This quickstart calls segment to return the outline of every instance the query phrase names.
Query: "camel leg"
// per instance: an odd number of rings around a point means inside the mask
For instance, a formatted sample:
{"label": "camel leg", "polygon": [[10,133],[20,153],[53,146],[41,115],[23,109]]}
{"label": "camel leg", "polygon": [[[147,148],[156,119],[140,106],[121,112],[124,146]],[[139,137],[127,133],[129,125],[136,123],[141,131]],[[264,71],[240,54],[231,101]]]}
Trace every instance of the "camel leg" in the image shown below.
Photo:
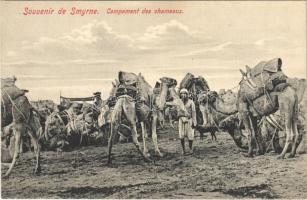
{"label": "camel leg", "polygon": [[123,98],[122,107],[124,113],[127,119],[131,126],[132,136],[133,142],[135,145],[139,153],[141,154],[145,161],[149,162],[151,161],[148,157],[148,156],[143,153],[140,147],[139,140],[138,142],[138,137],[136,125],[136,119],[135,104],[133,103],[129,100],[125,98]]}
{"label": "camel leg", "polygon": [[199,106],[202,115],[203,121],[203,125],[206,125],[208,122],[208,118],[206,110],[206,107],[202,105],[200,105],[200,108]]}
{"label": "camel leg", "polygon": [[295,119],[293,121],[292,129],[294,136],[294,142],[293,139],[291,154],[290,152],[289,158],[293,158],[295,156],[296,152],[296,150],[300,142],[299,137],[300,137],[299,133],[297,129],[297,123]]}
{"label": "camel leg", "polygon": [[200,136],[200,137],[201,142],[204,138],[204,133],[200,131],[199,130]]}
{"label": "camel leg", "polygon": [[140,147],[139,141],[138,141],[137,137],[137,133],[136,124],[134,123],[132,123],[132,136],[133,142],[136,147],[138,151],[142,156],[146,162],[151,162],[151,161],[148,157],[148,156],[143,153]]}
{"label": "camel leg", "polygon": [[45,127],[44,136],[46,141],[49,141],[49,126],[47,122],[46,121]]}
{"label": "camel leg", "polygon": [[286,155],[289,146],[291,142],[292,136],[293,138],[292,129],[292,119],[290,119],[290,115],[291,116],[287,111],[285,114],[285,121],[286,137],[286,142],[284,147],[283,150],[279,156],[277,156],[277,159],[284,159],[285,157],[285,153]]}
{"label": "camel leg", "polygon": [[160,151],[158,146],[157,135],[156,127],[157,125],[157,115],[155,114],[153,114],[152,125],[152,138],[154,145],[156,154],[157,152],[159,156],[162,157],[163,157],[163,155]]}
{"label": "camel leg", "polygon": [[109,131],[108,148],[108,163],[109,165],[112,163],[111,158],[111,153],[113,144],[113,140],[114,136],[118,133],[118,128],[121,120],[120,120],[122,115],[123,107],[123,100],[125,99],[119,99],[116,103],[114,107],[114,110],[111,115],[111,121],[109,127]]}
{"label": "camel leg", "polygon": [[35,143],[37,144],[37,149],[35,153],[36,155],[36,166],[34,172],[34,174],[39,175],[41,171],[40,158],[40,153],[41,147],[37,139],[35,139]]}
{"label": "camel leg", "polygon": [[298,108],[297,97],[295,94],[295,99],[294,104],[292,108],[293,108],[293,113],[291,118],[292,122],[292,133],[294,134],[293,137],[294,137],[293,140],[291,154],[290,152],[289,158],[293,158],[295,156],[297,148],[299,145],[301,141],[302,137],[298,131]]}
{"label": "camel leg", "polygon": [[229,129],[228,132],[233,139],[237,147],[241,148],[242,149],[247,150],[248,148],[247,146],[243,144],[243,141],[244,137],[241,131],[243,130],[237,128],[235,129]]}
{"label": "camel leg", "polygon": [[158,116],[159,114],[159,119],[162,119],[158,121],[160,122],[159,123],[162,129],[164,129],[164,126],[165,122],[163,113],[159,112]]}
{"label": "camel leg", "polygon": [[111,158],[111,154],[113,142],[114,132],[117,131],[116,125],[113,123],[115,122],[111,122],[110,129],[109,128],[110,132],[110,133],[108,141],[108,164],[112,164]]}
{"label": "camel leg", "polygon": [[169,112],[168,119],[169,117],[169,122],[171,127],[174,128],[172,117],[170,113]]}
{"label": "camel leg", "polygon": [[15,164],[20,151],[21,141],[22,132],[26,131],[25,130],[25,127],[23,127],[23,124],[16,124],[14,129],[15,133],[15,140],[14,153],[12,162],[8,170],[4,176],[4,178],[8,177],[10,174]]}
{"label": "camel leg", "polygon": [[28,134],[30,135],[31,139],[31,141],[33,141],[34,148],[34,152],[36,156],[36,165],[34,170],[34,174],[39,175],[41,171],[40,160],[40,153],[41,147],[39,143],[39,141],[36,135],[34,135],[32,131],[28,130]]}
{"label": "camel leg", "polygon": [[159,123],[162,129],[164,129],[164,122],[163,121],[159,121]]}
{"label": "camel leg", "polygon": [[[19,153],[23,153],[24,145],[23,136],[22,138],[21,136],[20,141]],[[30,148],[30,150],[31,150],[31,149]]]}
{"label": "camel leg", "polygon": [[264,148],[262,137],[260,133],[259,132],[257,122],[255,118],[254,121],[250,115],[249,117],[249,122],[251,125],[251,130],[253,135],[251,136],[254,138],[254,142],[257,148],[257,155],[263,155],[265,153]]}
{"label": "camel leg", "polygon": [[253,148],[255,137],[254,139],[254,134],[251,127],[253,125],[251,124],[250,123],[250,118],[248,112],[243,112],[243,117],[242,117],[245,128],[247,130],[248,134],[248,152],[247,156],[249,157],[253,157]]}
{"label": "camel leg", "polygon": [[148,150],[146,144],[146,136],[145,138],[146,134],[146,130],[145,123],[143,122],[141,122],[142,135],[143,143],[143,153],[149,157],[150,155],[148,152]]}
{"label": "camel leg", "polygon": [[212,131],[211,133],[212,141],[217,141],[217,139],[216,134],[215,136],[216,131]]}

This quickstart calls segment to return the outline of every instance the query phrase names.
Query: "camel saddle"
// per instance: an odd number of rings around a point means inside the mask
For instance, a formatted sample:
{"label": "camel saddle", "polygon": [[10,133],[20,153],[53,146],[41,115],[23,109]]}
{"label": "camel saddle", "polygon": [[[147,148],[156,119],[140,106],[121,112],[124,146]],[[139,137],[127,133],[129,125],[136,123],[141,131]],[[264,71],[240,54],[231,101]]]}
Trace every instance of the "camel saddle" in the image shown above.
{"label": "camel saddle", "polygon": [[118,75],[118,77],[120,84],[117,90],[116,96],[118,97],[123,95],[127,95],[133,98],[136,102],[135,106],[136,108],[136,113],[139,121],[143,121],[148,117],[151,112],[151,110],[150,106],[145,103],[143,98],[140,94],[138,90],[137,83],[138,85],[138,77],[133,73],[124,72],[120,71]]}
{"label": "camel saddle", "polygon": [[[247,71],[250,75],[245,82],[241,82],[240,93],[239,97],[244,99],[242,100],[246,101],[252,101],[266,93],[269,93],[273,91],[276,86],[282,83],[286,83],[287,79],[287,77],[283,72],[281,69],[282,62],[280,58],[276,58],[266,62],[264,61],[261,62],[251,69],[247,67]],[[249,82],[254,84],[248,84]]]}

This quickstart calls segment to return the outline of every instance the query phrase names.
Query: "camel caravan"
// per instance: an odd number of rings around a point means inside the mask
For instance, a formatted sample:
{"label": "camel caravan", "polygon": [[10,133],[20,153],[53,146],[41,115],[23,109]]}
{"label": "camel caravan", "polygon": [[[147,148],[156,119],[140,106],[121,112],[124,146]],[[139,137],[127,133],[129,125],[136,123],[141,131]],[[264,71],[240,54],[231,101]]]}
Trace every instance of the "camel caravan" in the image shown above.
{"label": "camel caravan", "polygon": [[[203,140],[205,133],[210,133],[213,140],[218,140],[216,133],[224,132],[230,135],[235,145],[249,157],[260,155],[273,151],[279,154],[277,158],[284,158],[287,152],[289,158],[294,157],[298,147],[302,142],[305,131],[306,98],[303,97],[306,86],[306,79],[289,78],[282,72],[282,60],[278,58],[267,61],[263,61],[252,68],[246,66],[246,71],[240,70],[242,78],[238,85],[238,91],[227,89],[216,91],[211,90],[205,78],[188,73],[179,84],[172,77],[161,77],[153,87],[146,81],[143,75],[120,71],[112,86],[109,96],[106,100],[101,100],[101,92],[95,92],[92,97],[80,98],[74,98],[60,97],[61,101],[59,106],[49,100],[30,102],[26,96],[27,90],[19,89],[16,85],[17,78],[1,78],[1,138],[2,162],[11,162],[5,176],[9,176],[15,164],[19,154],[25,151],[33,151],[36,157],[35,175],[41,172],[40,161],[40,151],[70,151],[79,146],[94,145],[105,145],[108,149],[108,164],[112,163],[111,151],[114,145],[119,142],[132,142],[143,159],[147,162],[152,162],[153,158],[148,149],[147,138],[151,138],[155,155],[163,158],[164,154],[160,151],[157,128],[166,128],[166,120],[169,124],[169,127],[174,128],[174,122],[178,122],[179,136],[182,147],[182,153],[188,155],[193,154],[193,146],[194,132]],[[185,149],[185,138],[188,138],[190,152]]]}

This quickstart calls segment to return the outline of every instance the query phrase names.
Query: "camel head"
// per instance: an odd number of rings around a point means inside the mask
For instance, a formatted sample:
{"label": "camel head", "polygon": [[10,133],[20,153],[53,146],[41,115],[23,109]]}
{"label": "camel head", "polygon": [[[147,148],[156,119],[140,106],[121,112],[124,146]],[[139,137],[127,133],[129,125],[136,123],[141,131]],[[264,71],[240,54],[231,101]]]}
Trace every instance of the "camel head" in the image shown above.
{"label": "camel head", "polygon": [[112,97],[116,96],[116,94],[119,84],[119,82],[116,78],[114,82],[112,82],[112,86],[111,90],[109,94],[110,97]]}
{"label": "camel head", "polygon": [[210,103],[214,103],[216,100],[218,96],[217,92],[215,91],[207,91],[209,92],[205,92],[198,95],[198,101],[199,103],[204,105],[205,104]]}
{"label": "camel head", "polygon": [[226,130],[229,129],[234,129],[239,126],[240,121],[239,114],[234,114],[236,115],[231,115],[223,120],[219,122],[218,126],[222,129]]}
{"label": "camel head", "polygon": [[223,100],[223,102],[227,103],[228,104],[235,104],[237,99],[237,97],[236,93],[235,93],[231,90],[226,90],[228,91],[223,90],[225,91],[221,93],[219,93],[219,98]]}
{"label": "camel head", "polygon": [[170,88],[175,87],[177,85],[177,81],[175,79],[167,77],[163,77],[161,78],[160,79],[161,83],[160,84],[160,94],[158,99],[157,105],[159,109],[159,110],[163,110],[166,102],[167,96],[169,89]]}
{"label": "camel head", "polygon": [[168,77],[164,77],[160,78],[160,79],[162,86],[164,84],[168,85],[166,86],[169,87],[169,88],[174,86],[174,88],[177,84],[177,81],[175,79]]}
{"label": "camel head", "polygon": [[153,93],[157,95],[160,94],[161,87],[161,83],[158,81],[156,81],[156,83],[153,89]]}
{"label": "camel head", "polygon": [[246,67],[246,72],[244,72],[241,68],[240,71],[242,75],[242,79],[240,83],[240,84],[245,83],[252,89],[253,89],[257,88],[257,86],[253,80],[253,78],[251,74],[251,69],[248,65],[244,66]]}

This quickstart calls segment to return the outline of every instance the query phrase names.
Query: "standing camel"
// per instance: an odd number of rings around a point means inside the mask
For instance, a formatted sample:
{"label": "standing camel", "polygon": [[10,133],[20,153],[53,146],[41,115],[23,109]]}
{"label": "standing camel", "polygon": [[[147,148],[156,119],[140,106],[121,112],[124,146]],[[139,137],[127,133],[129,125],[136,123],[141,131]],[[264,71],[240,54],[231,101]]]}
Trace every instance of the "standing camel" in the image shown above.
{"label": "standing camel", "polygon": [[[21,90],[15,86],[16,77],[12,79],[9,78],[5,79],[1,79],[1,86],[2,84],[1,93],[2,98],[1,111],[1,126],[2,130],[5,126],[12,126],[13,132],[15,138],[14,149],[11,153],[13,156],[12,162],[4,177],[8,177],[12,171],[18,157],[22,143],[23,138],[28,134],[29,135],[34,146],[34,150],[36,155],[36,166],[34,170],[34,174],[39,174],[41,170],[40,163],[40,148],[39,139],[42,134],[42,128],[40,125],[38,117],[33,113],[33,109],[30,103],[24,94],[28,91],[24,90]],[[18,93],[19,91],[19,95],[15,95]]]}
{"label": "standing camel", "polygon": [[[164,107],[166,99],[168,88],[170,84],[166,78],[161,78],[161,91],[158,97],[153,95],[153,90],[150,86],[141,75],[137,76],[133,73],[119,72],[119,80],[124,88],[125,92],[118,95],[116,103],[113,110],[111,114],[111,127],[108,145],[109,152],[108,157],[108,163],[111,164],[111,153],[113,140],[114,136],[117,132],[123,118],[128,121],[130,128],[132,136],[132,140],[136,147],[138,151],[142,156],[144,160],[150,162],[151,160],[146,145],[145,137],[146,133],[146,129],[145,124],[149,125],[151,129],[152,133],[152,137],[155,147],[155,151],[159,156],[163,156],[159,149],[157,139],[157,135],[156,131],[157,121],[159,114]],[[144,147],[142,152],[137,136],[138,136],[136,127],[137,122],[141,123],[142,130],[143,144]],[[136,88],[137,92],[136,96],[131,95],[126,91],[133,88]],[[135,84],[135,87],[131,87],[132,83]]]}
{"label": "standing camel", "polygon": [[249,147],[247,156],[252,157],[255,144],[257,145],[259,154],[264,154],[264,147],[261,135],[258,130],[257,121],[263,116],[269,115],[275,112],[279,109],[283,120],[284,120],[286,136],[286,143],[281,153],[277,158],[284,158],[289,146],[292,145],[292,149],[289,158],[295,157],[299,135],[297,127],[298,98],[295,90],[288,84],[283,82],[288,78],[282,73],[281,68],[282,62],[280,58],[274,59],[267,62],[262,62],[252,69],[246,66],[246,72],[241,71],[242,75],[242,79],[240,83],[240,88],[238,94],[238,101],[237,103],[239,112],[243,121],[245,128],[248,132],[248,145]]}
{"label": "standing camel", "polygon": [[[282,115],[280,115],[280,109],[276,112],[267,116],[262,117],[260,125],[261,134],[263,138],[266,145],[266,152],[273,150],[277,153],[281,153],[286,142],[285,125],[285,121]],[[304,107],[304,100],[306,100],[306,95],[304,99],[303,97],[305,92],[306,86],[306,79],[288,78],[287,81],[295,90],[298,97],[299,109],[298,113],[297,126],[299,134],[296,145],[302,144],[304,132],[304,126],[305,122],[304,113],[306,112],[303,107]]]}
{"label": "standing camel", "polygon": [[[157,131],[158,122],[161,122],[163,117],[163,113],[164,107],[166,100],[168,89],[176,80],[173,79],[163,78],[160,79],[161,82],[160,87],[160,94],[156,96],[153,92],[153,88],[149,85],[141,74],[139,74],[138,77],[138,86],[137,84],[140,99],[142,99],[144,104],[142,105],[149,105],[150,111],[144,118],[140,117],[138,118],[141,124],[142,129],[143,145],[144,145],[143,150],[144,154],[150,156],[146,145],[146,140],[145,136],[147,135],[146,132],[148,126],[151,131],[151,134],[155,149],[155,152],[161,157],[163,157],[163,155],[160,151],[158,146],[157,135]],[[142,110],[141,108],[140,111]]]}
{"label": "standing camel", "polygon": [[228,132],[233,139],[235,143],[239,148],[243,149],[247,149],[247,144],[245,139],[246,139],[242,133],[240,125],[240,121],[238,115],[238,111],[235,103],[237,98],[236,94],[230,90],[219,93],[212,91],[208,91],[207,93],[199,94],[197,100],[203,109],[201,109],[202,114],[206,116],[207,121],[206,125],[198,125],[196,128],[205,131],[209,130],[212,131],[224,131]]}

